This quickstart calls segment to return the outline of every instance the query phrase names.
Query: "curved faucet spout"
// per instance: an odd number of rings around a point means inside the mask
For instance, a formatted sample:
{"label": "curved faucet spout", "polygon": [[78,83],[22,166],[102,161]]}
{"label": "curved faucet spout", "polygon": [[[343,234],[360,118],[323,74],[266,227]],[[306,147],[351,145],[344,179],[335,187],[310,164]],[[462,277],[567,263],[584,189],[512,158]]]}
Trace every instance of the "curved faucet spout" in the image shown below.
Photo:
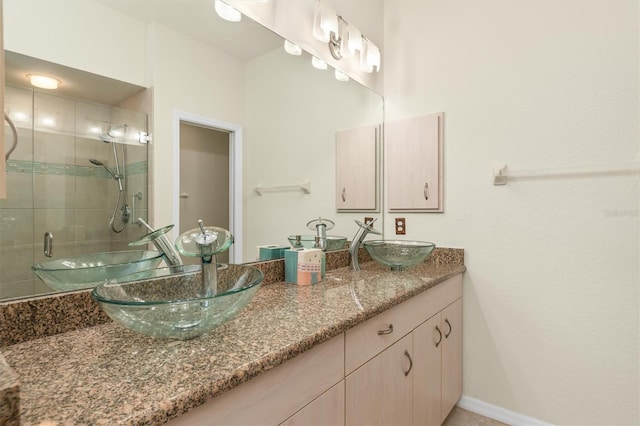
{"label": "curved faucet spout", "polygon": [[351,262],[353,271],[359,271],[360,269],[358,255],[360,247],[362,243],[368,234],[371,233],[380,235],[381,233],[373,228],[373,224],[378,219],[374,217],[374,219],[365,223],[355,220],[359,227],[358,231],[356,233],[350,246],[349,250],[351,257]]}

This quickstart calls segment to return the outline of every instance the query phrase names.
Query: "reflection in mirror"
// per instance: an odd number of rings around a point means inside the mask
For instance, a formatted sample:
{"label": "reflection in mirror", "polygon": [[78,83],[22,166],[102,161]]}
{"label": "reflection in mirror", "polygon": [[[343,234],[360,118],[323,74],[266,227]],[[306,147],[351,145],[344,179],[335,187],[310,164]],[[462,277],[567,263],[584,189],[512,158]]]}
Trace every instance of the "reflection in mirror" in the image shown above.
{"label": "reflection in mirror", "polygon": [[[155,188],[151,209],[158,223],[149,222],[156,228],[178,221],[170,214],[174,200],[167,198],[172,179],[179,179],[169,168],[173,155],[170,116],[176,108],[209,118],[238,124],[243,129],[243,245],[242,261],[256,260],[258,245],[289,245],[288,236],[314,234],[305,224],[320,217],[336,222],[329,234],[352,238],[357,229],[354,220],[381,216],[379,208],[364,212],[336,212],[335,132],[383,123],[383,98],[356,82],[337,82],[332,69],[320,71],[311,66],[311,55],[292,56],[285,53],[283,39],[273,41],[275,35],[244,16],[241,23],[231,24],[216,17],[210,0],[191,0],[187,2],[147,0],[88,0],[74,4],[69,13],[55,12],[70,17],[55,28],[41,22],[46,11],[31,16],[33,36],[25,37],[21,24],[22,8],[29,9],[29,0],[12,1],[6,11],[12,23],[5,27],[6,47],[35,56],[60,58],[60,62],[94,72],[91,87],[114,93],[111,84],[121,77],[140,91],[147,74],[153,76],[154,97],[146,90],[111,102],[84,98],[86,90],[66,96],[53,95],[9,83],[6,108],[14,109],[24,101],[39,101],[43,107],[59,100],[65,105],[61,117],[71,119],[69,131],[52,131],[32,121],[20,130],[29,142],[19,156],[12,156],[9,173],[9,199],[0,203],[0,281],[26,284],[0,287],[0,298],[23,296],[51,291],[29,270],[32,264],[46,260],[42,254],[42,238],[48,219],[58,224],[54,232],[54,257],[126,248],[126,242],[141,237],[146,231],[134,225],[116,234],[108,223],[117,200],[117,181],[109,171],[115,167],[112,147],[86,128],[86,117],[97,117],[105,130],[123,124],[147,130],[147,113],[154,112],[154,161],[165,168],[152,171]],[[136,216],[147,217],[147,147],[127,139],[125,167],[128,205],[136,204]],[[109,27],[119,30],[97,35],[98,50],[79,42],[77,52],[59,36],[78,32],[77,40],[86,39],[86,26],[77,24],[81,13],[89,13],[91,22],[109,21]],[[255,185],[295,185],[307,179],[311,182],[311,193],[276,192],[259,195],[251,190]],[[74,148],[70,154],[57,147],[51,151],[62,158],[52,161],[40,156],[38,142],[44,134]],[[52,42],[48,48],[28,44],[29,39],[39,39],[36,28],[49,28]],[[237,63],[243,64],[237,80],[217,80],[216,69],[238,70]],[[209,82],[194,78],[203,67]],[[8,274],[5,264],[22,265]],[[42,162],[42,173],[33,172],[36,163]],[[53,175],[63,182],[44,183]],[[155,49],[156,55],[145,55],[144,48]],[[28,104],[27,109],[40,111],[39,105]],[[53,174],[58,164],[65,171],[58,175]],[[16,100],[10,101],[10,90],[15,92]],[[39,9],[49,4],[37,1]],[[190,57],[193,51],[206,55]],[[58,9],[68,3],[55,3]],[[380,193],[379,174],[376,189]]]}
{"label": "reflection in mirror", "polygon": [[[87,266],[103,265],[105,256],[87,254],[127,250],[128,241],[143,232],[134,222],[134,216],[147,217],[147,145],[140,142],[140,133],[147,133],[147,114],[130,108],[144,95],[144,88],[115,81],[53,64],[13,52],[5,51],[6,90],[5,95],[5,110],[18,129],[19,143],[7,165],[8,198],[0,202],[0,297],[7,298],[26,296],[79,288],[73,275],[61,279],[39,280],[32,271],[32,265],[39,264],[39,272],[56,273],[73,268],[76,276],[88,271]],[[53,75],[61,81],[60,90],[48,91],[31,87],[26,75],[33,73]],[[45,254],[43,244],[45,234],[49,237],[50,253]],[[5,124],[5,133],[11,131]]]}

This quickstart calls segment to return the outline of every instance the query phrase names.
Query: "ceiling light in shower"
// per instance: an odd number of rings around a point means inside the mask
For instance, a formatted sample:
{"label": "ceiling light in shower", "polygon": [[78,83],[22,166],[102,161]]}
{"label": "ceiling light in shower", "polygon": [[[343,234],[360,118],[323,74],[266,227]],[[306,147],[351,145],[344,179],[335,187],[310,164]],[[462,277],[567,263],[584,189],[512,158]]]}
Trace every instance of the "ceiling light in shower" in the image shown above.
{"label": "ceiling light in shower", "polygon": [[312,66],[317,69],[322,70],[326,70],[328,66],[327,67],[327,63],[314,56],[312,58]]}
{"label": "ceiling light in shower", "polygon": [[62,82],[58,79],[51,77],[43,75],[33,74],[27,74],[26,76],[30,81],[32,85],[39,88],[52,90],[57,88]]}
{"label": "ceiling light in shower", "polygon": [[241,19],[241,13],[237,10],[231,6],[221,0],[214,0],[214,5],[216,13],[223,19],[232,22],[239,22]]}
{"label": "ceiling light in shower", "polygon": [[284,48],[286,52],[292,55],[297,56],[301,55],[302,51],[302,49],[297,45],[285,39],[284,44]]}

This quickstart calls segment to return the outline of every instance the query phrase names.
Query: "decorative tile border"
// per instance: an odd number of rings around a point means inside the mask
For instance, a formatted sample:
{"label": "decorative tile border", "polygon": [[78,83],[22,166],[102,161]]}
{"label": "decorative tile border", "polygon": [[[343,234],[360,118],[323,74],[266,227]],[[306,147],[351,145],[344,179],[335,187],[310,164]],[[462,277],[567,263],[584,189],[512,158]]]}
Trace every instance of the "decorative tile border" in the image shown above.
{"label": "decorative tile border", "polygon": [[[57,175],[86,177],[111,178],[111,175],[103,167],[41,162],[35,162],[19,160],[8,160],[6,167],[7,173],[23,173],[34,174]],[[130,176],[148,173],[148,163],[145,161],[128,164],[125,168],[125,173]]]}

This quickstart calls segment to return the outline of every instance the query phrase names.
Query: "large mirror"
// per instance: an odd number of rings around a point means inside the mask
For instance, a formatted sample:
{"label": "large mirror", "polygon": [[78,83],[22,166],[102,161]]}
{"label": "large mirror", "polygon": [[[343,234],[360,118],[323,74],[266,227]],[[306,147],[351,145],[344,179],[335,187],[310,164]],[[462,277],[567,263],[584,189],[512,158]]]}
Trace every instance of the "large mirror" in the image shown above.
{"label": "large mirror", "polygon": [[[228,146],[225,155],[235,157],[229,135],[235,127],[241,129],[241,157],[228,160],[241,166],[239,195],[235,200],[238,217],[226,217],[240,230],[237,245],[243,248],[234,261],[248,262],[256,260],[259,245],[288,245],[288,235],[314,233],[306,227],[308,221],[320,217],[336,222],[329,234],[351,238],[357,229],[353,219],[381,218],[379,195],[377,208],[369,211],[336,212],[336,191],[335,136],[338,131],[366,126],[379,126],[383,120],[382,97],[354,81],[342,82],[335,79],[333,69],[319,71],[311,66],[311,56],[304,52],[299,57],[284,53],[284,40],[245,17],[238,23],[223,22],[215,13],[210,0],[88,0],[80,3],[71,1],[5,0],[5,46],[8,58],[37,60],[74,72],[81,71],[100,79],[91,81],[91,86],[107,88],[106,93],[114,93],[117,88],[132,91],[117,101],[103,101],[88,97],[88,89],[67,96],[75,111],[82,111],[82,105],[99,106],[111,113],[101,133],[115,132],[120,122],[136,123],[135,138],[147,130],[153,137],[151,145],[129,143],[132,179],[136,172],[147,179],[145,156],[149,150],[148,180],[129,185],[125,199],[138,202],[138,214],[157,228],[174,222],[176,234],[189,228],[189,216],[206,216],[196,202],[214,193],[204,204],[208,207],[232,196],[234,174],[226,169],[226,192],[217,193],[216,178],[208,175],[212,160],[196,165],[197,158],[207,159],[211,152],[204,152],[197,146],[185,149],[189,135],[210,131],[222,134],[222,144]],[[20,225],[28,229],[26,239],[5,238],[8,223],[23,212],[11,207],[11,197],[0,205],[2,265],[0,272],[0,299],[51,292],[26,269],[9,273],[8,266],[22,262],[22,268],[42,259],[43,235],[47,228],[32,215]],[[117,194],[106,196],[116,185],[108,170],[114,168],[112,146],[96,135],[83,138],[89,141],[80,160],[82,167],[92,167],[111,188],[95,195],[96,209],[109,210]],[[310,192],[291,190],[255,192],[253,187],[293,186],[309,181]],[[24,97],[62,97],[6,82]],[[116,239],[121,243],[145,233],[145,229],[129,223],[127,231]],[[93,217],[104,235],[112,233],[108,218]],[[78,228],[71,215],[65,216],[68,226]],[[182,187],[191,178],[199,188]],[[71,253],[54,250],[54,256],[67,256]],[[61,18],[52,24],[48,19],[53,14]],[[42,158],[31,162],[60,163]],[[194,195],[204,188],[205,196]]]}

